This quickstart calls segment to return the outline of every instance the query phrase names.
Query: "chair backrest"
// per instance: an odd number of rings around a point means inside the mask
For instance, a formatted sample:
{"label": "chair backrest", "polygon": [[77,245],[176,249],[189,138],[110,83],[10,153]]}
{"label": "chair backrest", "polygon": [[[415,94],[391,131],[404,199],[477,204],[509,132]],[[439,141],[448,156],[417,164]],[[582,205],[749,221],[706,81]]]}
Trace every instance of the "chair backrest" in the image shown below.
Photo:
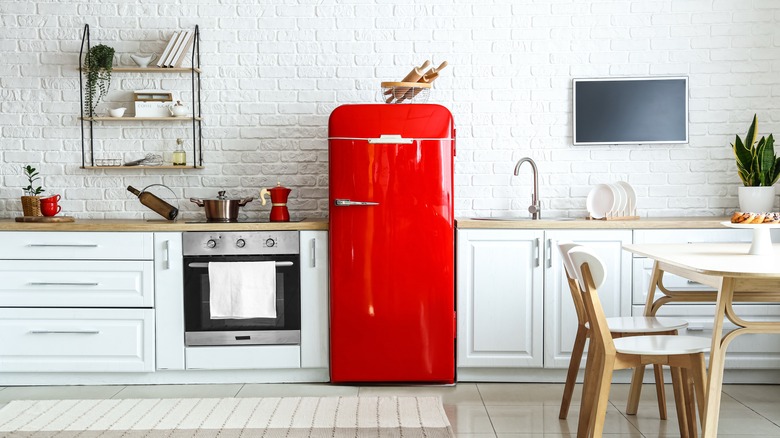
{"label": "chair backrest", "polygon": [[606,267],[602,260],[589,248],[582,246],[571,248],[568,254],[577,275],[577,280],[582,291],[583,299],[591,331],[591,343],[598,342],[605,352],[614,354],[614,344],[598,294],[598,288],[602,286],[606,279]]}
{"label": "chair backrest", "polygon": [[562,262],[568,283],[579,325],[585,325],[587,322],[587,313],[584,304],[581,291],[576,280],[577,276],[576,271],[569,255],[569,251],[574,248],[583,246],[582,245],[569,241],[558,241],[557,245],[561,255]]}

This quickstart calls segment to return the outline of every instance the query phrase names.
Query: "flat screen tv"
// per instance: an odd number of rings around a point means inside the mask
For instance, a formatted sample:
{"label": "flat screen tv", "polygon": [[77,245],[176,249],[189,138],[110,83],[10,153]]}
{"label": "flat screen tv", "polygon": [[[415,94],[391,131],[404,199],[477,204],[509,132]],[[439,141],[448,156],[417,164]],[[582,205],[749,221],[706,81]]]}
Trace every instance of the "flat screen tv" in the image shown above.
{"label": "flat screen tv", "polygon": [[688,77],[649,77],[645,78],[627,77],[621,78],[573,79],[573,145],[612,144],[688,143]]}

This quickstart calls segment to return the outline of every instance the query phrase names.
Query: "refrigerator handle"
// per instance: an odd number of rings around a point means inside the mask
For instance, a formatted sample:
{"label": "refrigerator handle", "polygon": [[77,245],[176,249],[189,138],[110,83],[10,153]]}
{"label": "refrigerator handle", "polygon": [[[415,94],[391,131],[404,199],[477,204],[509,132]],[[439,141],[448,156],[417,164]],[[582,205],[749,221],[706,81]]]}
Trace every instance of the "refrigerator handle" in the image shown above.
{"label": "refrigerator handle", "polygon": [[383,134],[378,138],[370,138],[367,140],[369,144],[412,144],[414,141],[414,139],[405,139],[400,135],[387,135]]}
{"label": "refrigerator handle", "polygon": [[379,202],[354,201],[347,199],[334,199],[334,206],[374,206],[379,205]]}

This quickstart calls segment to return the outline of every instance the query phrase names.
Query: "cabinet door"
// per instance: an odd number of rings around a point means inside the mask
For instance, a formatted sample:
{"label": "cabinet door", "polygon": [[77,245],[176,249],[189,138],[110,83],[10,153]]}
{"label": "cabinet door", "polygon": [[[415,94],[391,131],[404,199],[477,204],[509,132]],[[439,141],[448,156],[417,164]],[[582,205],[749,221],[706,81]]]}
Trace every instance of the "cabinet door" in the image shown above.
{"label": "cabinet door", "polygon": [[154,254],[156,309],[156,323],[157,327],[156,336],[157,369],[183,370],[185,366],[184,351],[183,285],[182,233],[154,233]]}
{"label": "cabinet door", "polygon": [[326,231],[300,231],[301,286],[301,333],[300,366],[304,368],[327,368],[329,359],[328,336],[328,236]]}
{"label": "cabinet door", "polygon": [[520,230],[457,230],[457,327],[458,367],[483,367],[492,368],[515,367],[542,367],[542,286],[541,247],[543,232]]}
{"label": "cabinet door", "polygon": [[555,230],[546,232],[545,251],[545,327],[544,364],[545,368],[564,368],[568,366],[578,323],[560,254],[557,245],[559,241],[571,241],[585,245],[594,250],[606,264],[607,281],[599,290],[600,299],[607,317],[618,316],[629,316],[631,311],[631,254],[622,250],[622,245],[631,243],[633,233],[629,230]]}

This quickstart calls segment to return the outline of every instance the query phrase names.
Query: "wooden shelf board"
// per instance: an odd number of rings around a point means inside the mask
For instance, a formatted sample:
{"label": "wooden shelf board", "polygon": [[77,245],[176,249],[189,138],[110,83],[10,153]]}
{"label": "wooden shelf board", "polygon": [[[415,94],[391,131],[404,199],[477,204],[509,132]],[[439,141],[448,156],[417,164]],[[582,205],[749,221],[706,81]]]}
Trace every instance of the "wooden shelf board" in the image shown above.
{"label": "wooden shelf board", "polygon": [[[198,67],[181,67],[171,68],[149,67],[144,68],[140,67],[113,67],[111,72],[121,72],[144,73],[184,73],[194,71],[201,74],[201,69]],[[86,69],[79,69],[83,71],[86,71]]]}
{"label": "wooden shelf board", "polygon": [[175,169],[179,170],[196,169],[204,169],[206,166],[199,166],[193,167],[192,165],[180,166],[169,165],[151,166],[137,165],[139,166],[96,166],[88,166],[79,167],[85,169],[106,169],[110,170],[125,169]]}
{"label": "wooden shelf board", "polygon": [[[131,116],[123,117],[112,117],[101,116],[97,117],[86,117],[82,118],[83,120],[100,121],[167,121],[192,121],[194,117],[135,117]],[[203,121],[202,117],[195,117],[194,119],[197,121]]]}

